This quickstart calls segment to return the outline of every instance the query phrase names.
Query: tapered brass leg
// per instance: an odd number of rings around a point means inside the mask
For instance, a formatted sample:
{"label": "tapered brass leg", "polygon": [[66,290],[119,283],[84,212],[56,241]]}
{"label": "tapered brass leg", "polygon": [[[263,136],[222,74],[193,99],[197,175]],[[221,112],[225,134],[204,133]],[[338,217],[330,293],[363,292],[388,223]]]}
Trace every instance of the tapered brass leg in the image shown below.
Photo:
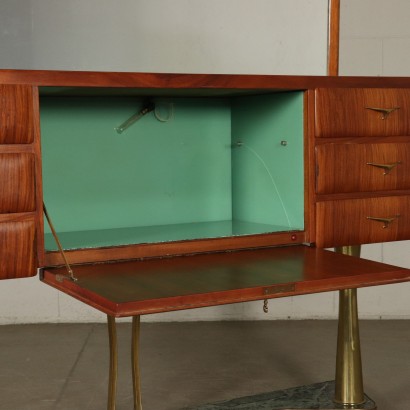
{"label": "tapered brass leg", "polygon": [[133,384],[134,406],[134,410],[142,410],[141,394],[140,383],[139,358],[139,347],[140,325],[140,316],[134,316],[132,322],[132,343],[131,347],[132,355],[132,374]]}
{"label": "tapered brass leg", "polygon": [[118,357],[117,340],[117,336],[115,318],[111,316],[107,315],[108,328],[109,336],[110,358],[109,376],[108,397],[107,410],[115,410],[116,404],[116,392],[117,388],[118,368]]}
{"label": "tapered brass leg", "polygon": [[[335,402],[343,404],[346,408],[353,407],[365,401],[363,386],[361,355],[358,318],[357,295],[357,289],[348,289],[339,291],[339,316],[336,367],[335,394]],[[335,251],[353,256],[360,256],[360,246],[350,247],[335,248]]]}

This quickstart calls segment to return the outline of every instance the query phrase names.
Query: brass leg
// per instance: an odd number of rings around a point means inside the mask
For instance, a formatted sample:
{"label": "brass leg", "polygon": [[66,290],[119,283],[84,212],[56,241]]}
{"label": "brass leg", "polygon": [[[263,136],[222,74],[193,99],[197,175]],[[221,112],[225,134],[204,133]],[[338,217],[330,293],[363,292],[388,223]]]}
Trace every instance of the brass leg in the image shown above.
{"label": "brass leg", "polygon": [[109,379],[108,393],[108,397],[107,410],[115,410],[116,404],[116,395],[118,372],[118,363],[117,340],[116,325],[115,318],[111,316],[107,315],[108,328],[109,336],[110,358]]}
{"label": "brass leg", "polygon": [[[363,388],[362,368],[358,318],[357,297],[357,289],[348,289],[339,291],[339,316],[336,367],[335,396],[334,401],[343,404],[348,408],[363,403],[365,399]],[[360,256],[360,246],[351,247],[335,248],[337,252],[354,256]]]}
{"label": "brass leg", "polygon": [[142,410],[141,395],[140,382],[139,359],[139,346],[140,324],[140,316],[134,316],[132,322],[132,343],[131,347],[132,353],[132,374],[133,384],[134,406],[134,410]]}

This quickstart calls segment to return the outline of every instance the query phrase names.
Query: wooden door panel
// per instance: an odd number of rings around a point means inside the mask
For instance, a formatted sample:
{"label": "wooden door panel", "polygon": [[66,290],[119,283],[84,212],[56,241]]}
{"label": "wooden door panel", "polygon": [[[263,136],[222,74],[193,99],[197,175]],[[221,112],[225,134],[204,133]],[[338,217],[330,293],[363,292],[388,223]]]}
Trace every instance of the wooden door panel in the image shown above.
{"label": "wooden door panel", "polygon": [[394,196],[392,197],[382,197],[319,202],[316,204],[317,212],[316,228],[317,236],[317,245],[320,247],[327,247],[353,245],[392,241],[408,239],[410,236],[410,196]]}
{"label": "wooden door panel", "polygon": [[323,144],[316,147],[316,193],[321,194],[379,191],[384,190],[410,189],[410,142],[406,143],[379,143],[375,144],[369,143],[364,144],[358,143],[345,143]]}
{"label": "wooden door panel", "polygon": [[36,207],[35,200],[35,180],[34,155],[27,153],[8,153],[4,154],[0,154],[0,213],[17,213],[34,211]]}
{"label": "wooden door panel", "polygon": [[35,216],[34,215],[15,216],[17,215],[4,216],[0,216],[0,279],[10,279],[35,276],[37,264],[35,246]]}
{"label": "wooden door panel", "polygon": [[31,86],[23,85],[0,85],[0,144],[25,144],[32,143],[34,139],[33,112],[33,90]]}
{"label": "wooden door panel", "polygon": [[410,89],[388,89],[354,88],[348,89],[329,88],[316,90],[315,133],[317,137],[389,136],[410,135]]}

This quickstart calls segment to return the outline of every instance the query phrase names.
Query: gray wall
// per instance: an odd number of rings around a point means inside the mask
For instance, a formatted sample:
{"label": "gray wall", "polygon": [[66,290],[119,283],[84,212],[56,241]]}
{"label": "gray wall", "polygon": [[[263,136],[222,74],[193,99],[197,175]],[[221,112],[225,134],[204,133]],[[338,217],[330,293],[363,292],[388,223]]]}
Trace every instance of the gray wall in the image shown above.
{"label": "gray wall", "polygon": [[73,70],[212,73],[326,74],[327,0],[201,0],[45,0],[2,0],[0,7],[0,68],[56,69]]}

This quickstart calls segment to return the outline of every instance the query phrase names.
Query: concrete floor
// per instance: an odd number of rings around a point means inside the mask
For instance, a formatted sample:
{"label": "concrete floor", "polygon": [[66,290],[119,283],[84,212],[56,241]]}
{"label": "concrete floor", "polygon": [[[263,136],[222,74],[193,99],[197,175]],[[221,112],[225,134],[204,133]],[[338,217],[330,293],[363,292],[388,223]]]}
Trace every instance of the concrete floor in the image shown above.
{"label": "concrete floor", "polygon": [[[200,404],[334,379],[336,321],[263,321],[259,322],[220,322],[141,324],[141,363],[143,404],[144,410],[173,410]],[[107,328],[100,324],[59,324],[55,325],[25,325],[0,327],[0,410],[100,410],[106,408],[108,370]],[[378,404],[378,410],[410,410],[410,321],[365,321],[360,324],[366,393]],[[120,362],[117,410],[132,410],[131,371],[128,361],[129,349],[130,323],[121,323],[118,330],[120,354]]]}

